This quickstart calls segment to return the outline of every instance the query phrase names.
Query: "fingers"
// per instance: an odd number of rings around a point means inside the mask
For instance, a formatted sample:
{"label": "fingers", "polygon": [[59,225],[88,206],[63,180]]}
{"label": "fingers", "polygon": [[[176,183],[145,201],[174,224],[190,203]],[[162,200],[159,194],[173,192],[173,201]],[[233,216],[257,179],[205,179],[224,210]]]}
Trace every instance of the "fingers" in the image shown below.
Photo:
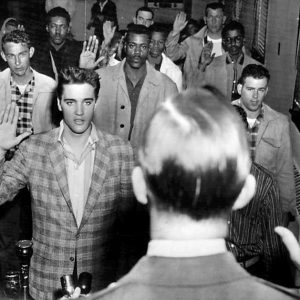
{"label": "fingers", "polygon": [[15,114],[15,109],[17,109],[16,113],[18,118],[18,107],[16,107],[16,105],[13,101],[13,103],[7,105],[4,112],[2,123],[13,123],[14,118]]}
{"label": "fingers", "polygon": [[300,248],[298,243],[293,233],[288,229],[284,227],[280,226],[279,226],[275,228],[275,232],[280,236],[283,242],[288,250],[289,253],[292,261],[295,263],[297,268],[300,269]]}
{"label": "fingers", "polygon": [[72,295],[71,294],[71,299],[75,299],[79,298],[81,291],[82,290],[78,287],[76,287]]}
{"label": "fingers", "polygon": [[106,56],[100,56],[95,63],[97,65],[106,58],[104,57]]}
{"label": "fingers", "polygon": [[86,47],[87,45],[87,41],[85,41],[83,42],[82,53],[85,52]]}

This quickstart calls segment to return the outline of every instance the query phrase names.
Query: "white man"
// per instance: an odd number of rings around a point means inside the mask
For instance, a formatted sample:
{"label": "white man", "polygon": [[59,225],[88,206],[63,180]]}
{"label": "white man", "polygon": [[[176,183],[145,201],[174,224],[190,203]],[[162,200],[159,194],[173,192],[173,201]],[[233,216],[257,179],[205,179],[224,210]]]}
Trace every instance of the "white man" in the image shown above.
{"label": "white man", "polygon": [[280,113],[274,110],[264,102],[266,96],[268,91],[268,84],[270,79],[270,75],[267,69],[260,65],[254,64],[250,64],[243,69],[237,88],[241,98],[232,102],[232,103],[243,107],[247,114],[247,119],[249,126],[248,133],[251,155],[252,160],[260,164],[273,173],[279,188],[280,198],[282,207],[285,214],[285,226],[289,221],[288,215],[296,215],[295,186],[293,167],[293,161],[290,136],[290,125],[287,117]]}
{"label": "white man", "polygon": [[81,272],[90,272],[93,277],[93,288],[97,290],[106,287],[115,277],[118,259],[118,244],[121,237],[117,231],[118,226],[134,203],[130,177],[133,165],[133,156],[131,146],[118,137],[97,131],[92,122],[93,115],[100,85],[97,73],[70,67],[62,72],[59,78],[57,90],[58,106],[64,116],[59,127],[43,134],[34,135],[22,142],[11,161],[3,162],[5,152],[19,143],[29,133],[24,133],[16,138],[15,134],[18,117],[18,108],[14,103],[6,108],[0,115],[0,156],[1,160],[0,187],[0,204],[13,199],[19,189],[29,185],[33,217],[33,255],[31,261],[29,281],[30,295],[35,299],[53,299],[53,292],[61,287],[60,276],[73,273],[74,280]]}
{"label": "white man", "polygon": [[183,42],[179,43],[180,33],[185,27],[187,24],[185,13],[181,12],[176,16],[173,26],[173,28],[168,37],[166,43],[166,54],[174,61],[185,58],[183,69],[184,77],[188,80],[186,77],[197,69],[203,49],[209,49],[215,57],[219,56],[223,54],[222,45],[222,38],[221,34],[224,23],[226,19],[224,15],[224,7],[220,2],[208,3],[205,10],[205,19],[206,26],[195,34],[187,38]]}
{"label": "white man", "polygon": [[154,66],[156,70],[161,72],[167,75],[176,85],[179,92],[182,90],[182,73],[179,67],[170,59],[163,53],[165,49],[165,44],[167,36],[167,33],[164,27],[155,24],[150,27],[151,37],[149,48],[148,60],[150,64]]}
{"label": "white man", "polygon": [[299,299],[298,295],[293,295],[284,289],[250,275],[237,263],[232,255],[227,252],[224,239],[227,233],[227,219],[231,211],[242,208],[249,202],[255,191],[255,179],[250,173],[250,160],[246,135],[242,124],[229,105],[227,105],[206,89],[187,91],[163,103],[151,120],[146,132],[139,153],[140,165],[134,169],[132,177],[135,195],[140,202],[148,205],[150,213],[151,237],[147,253],[130,272],[113,286],[92,296],[91,300],[114,299],[145,299],[149,300],[164,299],[202,299],[243,300],[248,299],[265,300],[266,296],[272,300]]}
{"label": "white man", "polygon": [[144,6],[137,9],[135,16],[133,19],[133,23],[138,25],[142,25],[148,27],[150,27],[154,22],[154,11],[149,8]]}

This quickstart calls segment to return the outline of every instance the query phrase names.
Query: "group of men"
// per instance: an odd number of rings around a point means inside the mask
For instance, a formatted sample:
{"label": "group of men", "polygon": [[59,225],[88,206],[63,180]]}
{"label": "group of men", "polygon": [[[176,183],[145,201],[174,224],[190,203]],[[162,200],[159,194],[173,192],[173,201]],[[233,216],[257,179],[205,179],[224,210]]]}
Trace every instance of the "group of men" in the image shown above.
{"label": "group of men", "polygon": [[[93,277],[93,292],[102,289],[126,273],[147,250],[147,255],[114,287],[93,297],[135,299],[181,298],[188,299],[205,297],[230,299],[248,294],[257,299],[263,299],[267,293],[274,299],[293,299],[294,295],[272,284],[251,278],[241,267],[252,274],[275,282],[284,283],[288,276],[286,253],[280,240],[273,230],[276,226],[287,225],[291,215],[296,216],[293,164],[288,119],[264,103],[270,77],[267,69],[248,56],[244,44],[245,31],[241,23],[232,21],[225,25],[224,7],[219,3],[207,4],[205,16],[206,27],[179,44],[179,34],[186,25],[186,16],[181,12],[175,19],[172,31],[168,34],[153,23],[154,13],[147,8],[139,9],[124,39],[123,60],[113,66],[97,69],[97,42],[94,37],[82,45],[69,39],[70,16],[62,7],[56,7],[48,12],[46,29],[50,37],[35,51],[26,32],[17,29],[3,36],[1,57],[8,63],[8,68],[0,73],[0,203],[11,201],[26,187],[30,190],[33,228],[33,254],[30,270],[30,294],[35,299],[52,299],[54,291],[60,288],[60,276],[72,273],[75,280],[82,271],[90,272]],[[182,80],[180,69],[172,61],[185,57]],[[244,126],[231,106],[230,100],[245,118]],[[188,87],[188,91],[178,94],[183,87]],[[87,69],[91,64],[96,71]],[[149,216],[145,210],[148,202]],[[58,125],[57,118],[63,118]],[[240,266],[233,261],[234,256]],[[247,138],[250,146],[249,156]],[[148,245],[149,231],[151,239]],[[226,248],[234,255],[228,254]]]}

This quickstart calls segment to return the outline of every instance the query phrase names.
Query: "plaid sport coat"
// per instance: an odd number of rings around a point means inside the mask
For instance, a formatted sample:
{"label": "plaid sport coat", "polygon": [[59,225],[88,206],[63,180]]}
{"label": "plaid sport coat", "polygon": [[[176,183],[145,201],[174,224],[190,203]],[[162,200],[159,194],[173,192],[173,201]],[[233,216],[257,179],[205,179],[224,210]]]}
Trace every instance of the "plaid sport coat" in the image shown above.
{"label": "plaid sport coat", "polygon": [[46,133],[32,136],[21,144],[11,161],[1,162],[0,177],[0,203],[12,200],[20,188],[28,185],[32,199],[33,229],[33,253],[30,269],[30,295],[36,299],[53,299],[53,291],[60,288],[60,277],[65,274],[72,274],[76,256],[78,273],[85,271],[92,273],[93,279],[92,286],[94,290],[99,290],[115,279],[114,274],[116,265],[117,229],[119,218],[125,218],[126,212],[130,211],[134,203],[131,181],[131,174],[133,166],[133,154],[130,145],[118,137],[98,132],[99,139],[97,143],[91,184],[80,227],[78,229],[72,209],[68,186],[62,145],[58,141],[59,127]]}

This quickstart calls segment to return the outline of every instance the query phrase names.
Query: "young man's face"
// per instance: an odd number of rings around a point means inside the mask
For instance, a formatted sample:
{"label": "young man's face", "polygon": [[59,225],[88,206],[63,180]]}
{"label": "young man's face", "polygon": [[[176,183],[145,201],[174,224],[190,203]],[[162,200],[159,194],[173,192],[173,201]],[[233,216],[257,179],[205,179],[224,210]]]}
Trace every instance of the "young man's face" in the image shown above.
{"label": "young man's face", "polygon": [[244,38],[240,32],[239,30],[230,30],[232,31],[228,31],[225,36],[222,40],[222,43],[224,50],[228,52],[231,57],[236,57],[242,54],[242,50],[244,43]]}
{"label": "young man's face", "polygon": [[136,17],[135,19],[134,17],[134,23],[139,25],[143,25],[147,27],[150,27],[153,23],[153,17],[151,12],[145,11],[139,11]]}
{"label": "young man's face", "polygon": [[264,99],[267,94],[268,88],[268,79],[266,78],[258,79],[251,77],[247,77],[244,84],[238,84],[238,92],[239,92],[241,96],[240,100],[242,105],[247,113],[248,117],[250,116],[248,115],[256,115],[256,117],[259,113]]}
{"label": "young man's face", "polygon": [[23,43],[22,43],[6,42],[3,47],[3,51],[1,53],[3,59],[7,62],[10,69],[13,77],[15,76],[20,77],[26,76],[30,70],[30,59],[33,55],[34,51],[34,48],[29,48],[27,44]]}
{"label": "young man's face", "polygon": [[209,8],[207,12],[207,16],[203,18],[208,28],[208,31],[212,33],[221,33],[223,25],[226,19],[226,17],[225,17],[222,9],[218,9],[214,10]]}
{"label": "young man's face", "polygon": [[49,34],[50,40],[51,43],[57,46],[62,45],[65,41],[70,30],[70,27],[65,18],[61,17],[52,17],[49,23],[46,28]]}
{"label": "young man's face", "polygon": [[127,42],[125,44],[126,62],[131,68],[138,69],[145,65],[147,59],[149,48],[149,40],[147,35],[145,34],[138,34],[130,33],[127,38]]}
{"label": "young man's face", "polygon": [[63,87],[63,93],[61,99],[62,100],[58,100],[58,106],[63,115],[63,119],[66,126],[65,130],[66,134],[74,135],[78,135],[89,134],[91,123],[93,117],[96,100],[95,97],[95,90],[93,86],[87,83],[81,84],[65,84]]}
{"label": "young man's face", "polygon": [[165,47],[165,41],[166,39],[163,33],[161,32],[154,32],[151,34],[151,38],[149,46],[149,55],[154,58],[160,57]]}

